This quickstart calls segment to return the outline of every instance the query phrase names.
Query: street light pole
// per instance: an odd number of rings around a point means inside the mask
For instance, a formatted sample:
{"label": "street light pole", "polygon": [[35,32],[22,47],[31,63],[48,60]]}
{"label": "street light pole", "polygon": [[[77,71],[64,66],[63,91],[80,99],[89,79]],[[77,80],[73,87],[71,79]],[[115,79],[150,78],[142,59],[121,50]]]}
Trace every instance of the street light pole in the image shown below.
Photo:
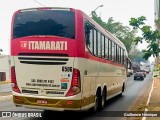
{"label": "street light pole", "polygon": [[[160,16],[155,22],[158,32],[160,32]],[[158,68],[160,63],[160,59],[159,56],[160,58],[159,52],[156,57],[156,65]],[[158,45],[158,49],[160,47],[159,43],[160,45],[160,40],[158,38],[157,43]]]}
{"label": "street light pole", "polygon": [[95,12],[99,7],[103,7],[103,5],[98,6],[95,10],[93,10],[89,16],[94,14],[92,13]]}

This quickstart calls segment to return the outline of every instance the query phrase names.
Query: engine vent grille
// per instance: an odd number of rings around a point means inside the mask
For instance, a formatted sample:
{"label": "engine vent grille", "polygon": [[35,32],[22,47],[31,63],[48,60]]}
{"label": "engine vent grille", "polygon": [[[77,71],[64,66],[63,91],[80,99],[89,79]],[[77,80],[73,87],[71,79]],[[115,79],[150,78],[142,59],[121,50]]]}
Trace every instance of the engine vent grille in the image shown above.
{"label": "engine vent grille", "polygon": [[70,57],[66,54],[57,54],[53,53],[55,54],[51,53],[19,53],[18,56],[19,61],[22,63],[26,64],[30,64],[45,65],[65,65],[69,59],[67,58]]}

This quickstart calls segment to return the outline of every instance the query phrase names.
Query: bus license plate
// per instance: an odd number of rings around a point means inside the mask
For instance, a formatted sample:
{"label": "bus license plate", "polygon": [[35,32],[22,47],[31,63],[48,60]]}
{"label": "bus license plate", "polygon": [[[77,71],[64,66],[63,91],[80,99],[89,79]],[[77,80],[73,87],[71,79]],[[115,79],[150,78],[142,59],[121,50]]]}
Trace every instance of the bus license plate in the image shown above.
{"label": "bus license plate", "polygon": [[37,100],[37,104],[47,104],[48,103],[47,100]]}

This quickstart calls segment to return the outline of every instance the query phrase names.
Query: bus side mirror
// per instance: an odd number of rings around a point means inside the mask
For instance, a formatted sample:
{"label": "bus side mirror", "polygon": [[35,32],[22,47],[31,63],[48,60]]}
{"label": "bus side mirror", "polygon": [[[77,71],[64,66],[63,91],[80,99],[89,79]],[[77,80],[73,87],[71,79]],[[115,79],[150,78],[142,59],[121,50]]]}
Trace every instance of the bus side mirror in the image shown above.
{"label": "bus side mirror", "polygon": [[131,59],[127,59],[127,68],[130,69],[132,68],[132,64],[130,60]]}
{"label": "bus side mirror", "polygon": [[128,64],[128,69],[131,69],[131,64]]}

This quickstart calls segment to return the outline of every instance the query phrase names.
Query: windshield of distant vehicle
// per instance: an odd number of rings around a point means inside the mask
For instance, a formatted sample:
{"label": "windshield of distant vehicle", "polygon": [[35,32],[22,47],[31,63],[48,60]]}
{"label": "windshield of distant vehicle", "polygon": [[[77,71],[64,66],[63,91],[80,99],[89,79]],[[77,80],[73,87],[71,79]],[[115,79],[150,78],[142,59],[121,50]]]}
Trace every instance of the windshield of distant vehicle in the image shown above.
{"label": "windshield of distant vehicle", "polygon": [[136,72],[135,76],[136,75],[139,76],[143,75],[143,72]]}

